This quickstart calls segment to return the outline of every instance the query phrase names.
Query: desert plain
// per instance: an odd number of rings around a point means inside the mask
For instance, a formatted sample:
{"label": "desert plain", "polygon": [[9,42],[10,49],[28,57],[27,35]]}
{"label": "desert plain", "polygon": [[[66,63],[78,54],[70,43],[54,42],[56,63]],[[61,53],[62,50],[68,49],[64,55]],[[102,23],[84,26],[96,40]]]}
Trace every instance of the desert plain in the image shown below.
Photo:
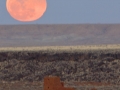
{"label": "desert plain", "polygon": [[114,45],[91,45],[71,46],[56,46],[28,47],[1,47],[0,50],[0,72],[1,90],[16,90],[14,89],[21,90],[38,90],[43,89],[43,80],[45,76],[59,76],[64,83],[66,88],[67,86],[76,88],[78,90],[92,90],[90,89],[95,88],[98,90],[118,90],[120,89],[119,85],[120,85],[120,46],[118,43],[117,45],[113,44]]}
{"label": "desert plain", "polygon": [[0,90],[43,90],[43,80],[45,76],[57,76],[61,78],[61,81],[65,82],[65,87],[74,87],[78,90],[90,90],[95,87],[98,90],[120,90],[120,39],[119,41],[120,33],[120,24],[108,24],[104,25],[98,24],[94,25],[88,24],[86,25],[1,25],[0,28]]}

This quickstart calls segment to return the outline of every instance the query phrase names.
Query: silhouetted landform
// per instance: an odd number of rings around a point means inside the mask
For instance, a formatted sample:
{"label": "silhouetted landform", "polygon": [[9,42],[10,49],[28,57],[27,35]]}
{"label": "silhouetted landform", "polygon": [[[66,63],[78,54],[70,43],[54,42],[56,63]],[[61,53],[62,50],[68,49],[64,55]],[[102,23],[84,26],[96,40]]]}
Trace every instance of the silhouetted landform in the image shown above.
{"label": "silhouetted landform", "polygon": [[120,42],[120,24],[67,24],[59,25],[61,24],[56,25],[52,24],[54,25],[0,25],[0,47],[7,46],[7,47],[24,46],[61,46],[78,45],[88,45],[111,44],[119,44]]}

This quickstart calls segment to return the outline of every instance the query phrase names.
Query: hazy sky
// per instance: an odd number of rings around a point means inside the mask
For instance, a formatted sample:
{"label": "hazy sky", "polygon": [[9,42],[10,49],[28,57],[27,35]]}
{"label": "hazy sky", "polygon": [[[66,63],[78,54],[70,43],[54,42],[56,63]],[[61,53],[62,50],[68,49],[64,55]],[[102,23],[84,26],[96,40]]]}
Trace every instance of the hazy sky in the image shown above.
{"label": "hazy sky", "polygon": [[24,23],[13,19],[8,13],[6,10],[6,0],[0,0],[0,24],[74,24],[79,23],[77,24],[86,23],[120,23],[120,0],[47,0],[47,10],[43,16],[39,20],[31,22]]}

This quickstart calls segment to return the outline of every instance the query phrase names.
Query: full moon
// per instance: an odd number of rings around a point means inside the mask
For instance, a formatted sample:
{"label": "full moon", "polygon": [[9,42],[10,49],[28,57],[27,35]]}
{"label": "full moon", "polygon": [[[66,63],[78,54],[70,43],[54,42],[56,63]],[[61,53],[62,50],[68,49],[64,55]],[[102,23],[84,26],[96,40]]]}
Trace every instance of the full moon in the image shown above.
{"label": "full moon", "polygon": [[47,7],[47,3],[46,0],[7,0],[6,2],[6,6],[7,10],[11,16],[15,19],[19,21],[27,22],[36,20],[43,16],[43,15],[45,12]]}

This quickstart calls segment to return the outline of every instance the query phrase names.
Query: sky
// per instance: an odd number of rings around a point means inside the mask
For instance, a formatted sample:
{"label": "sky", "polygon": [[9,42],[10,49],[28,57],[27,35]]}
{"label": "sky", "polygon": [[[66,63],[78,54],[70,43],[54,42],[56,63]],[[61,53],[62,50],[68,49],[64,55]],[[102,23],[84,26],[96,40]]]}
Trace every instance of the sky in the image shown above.
{"label": "sky", "polygon": [[103,23],[102,24],[110,23],[114,24],[116,23],[120,23],[120,0],[47,0],[47,9],[43,16],[39,19],[35,21],[29,22],[21,22],[14,19],[10,16],[6,9],[6,0],[0,0],[0,25],[4,25],[7,24],[9,25],[14,24],[12,25],[19,24],[84,24],[89,23],[94,24],[98,23],[97,24]]}

